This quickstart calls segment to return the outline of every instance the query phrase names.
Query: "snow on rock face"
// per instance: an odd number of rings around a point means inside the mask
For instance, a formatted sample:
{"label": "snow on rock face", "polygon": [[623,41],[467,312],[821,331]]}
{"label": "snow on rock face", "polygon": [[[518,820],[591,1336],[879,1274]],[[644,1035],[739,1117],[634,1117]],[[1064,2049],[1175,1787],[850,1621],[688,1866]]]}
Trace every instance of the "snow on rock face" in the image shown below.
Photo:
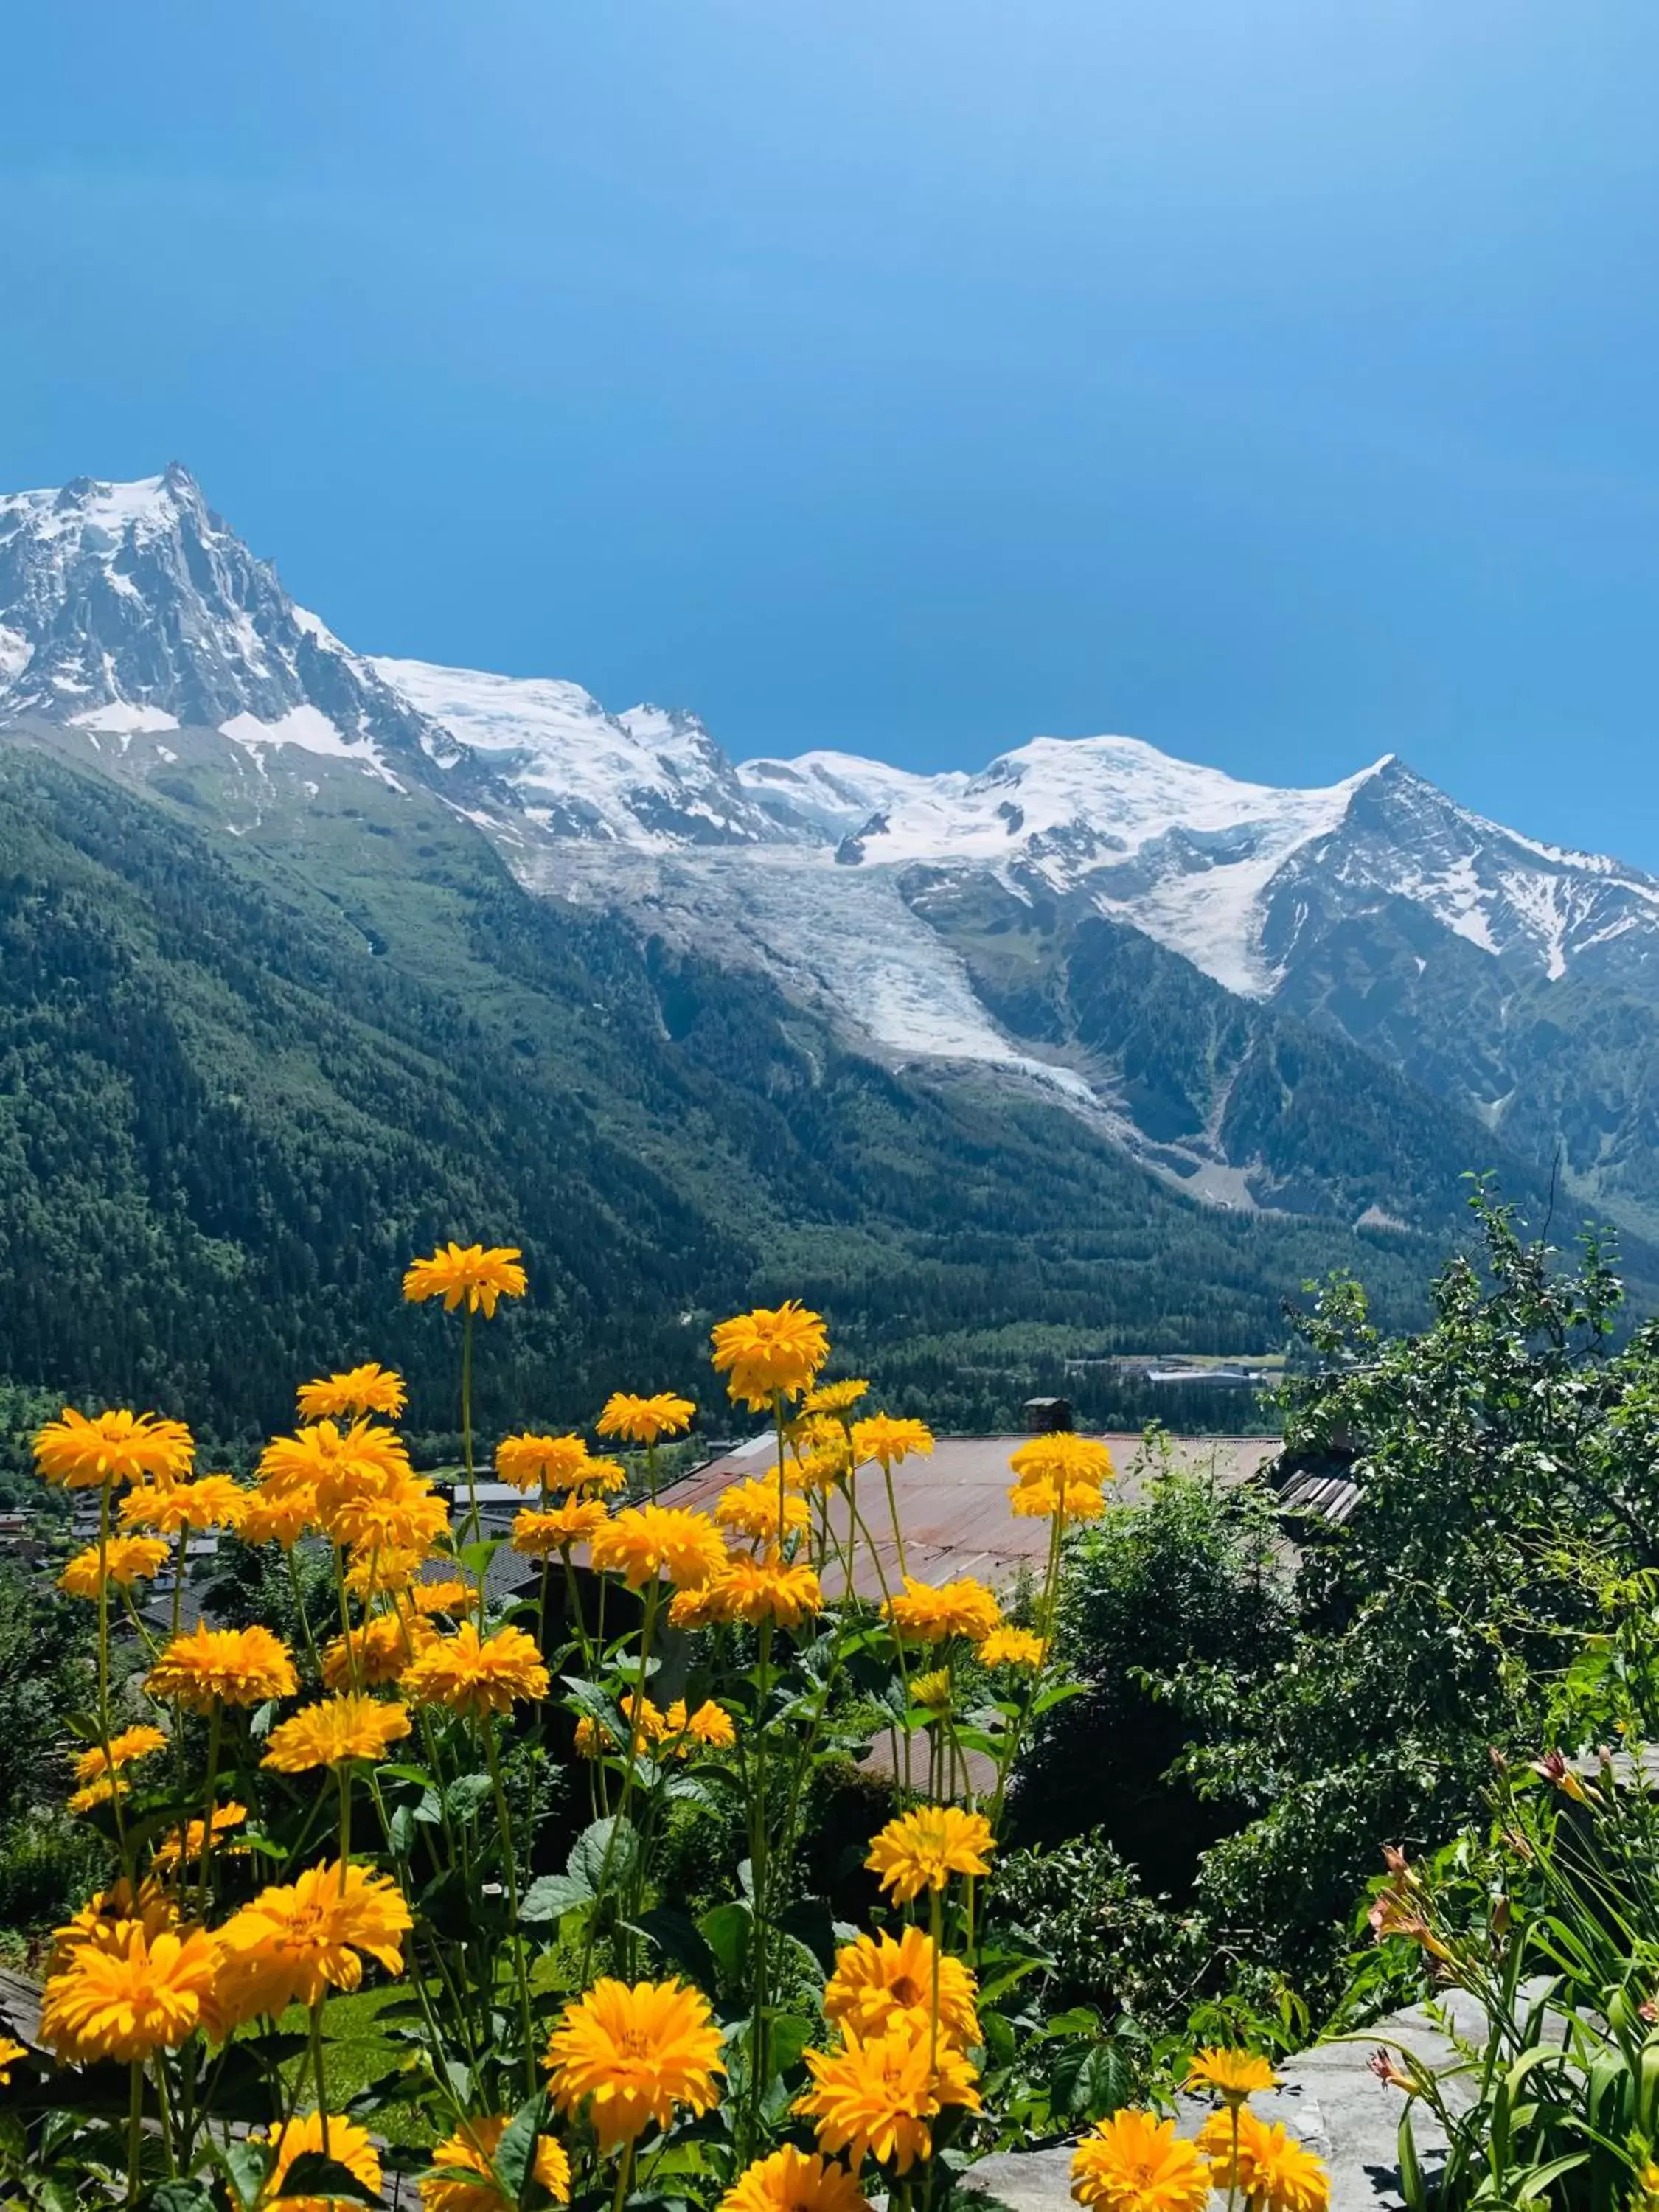
{"label": "snow on rock face", "polygon": [[381,657],[371,664],[383,680],[462,745],[482,756],[514,790],[530,818],[550,835],[622,843],[652,851],[776,840],[783,834],[746,796],[729,761],[694,716],[645,706],[614,717],[579,685],[554,679],[523,679]]}
{"label": "snow on rock face", "polygon": [[417,715],[316,619],[294,605],[270,565],[257,559],[206,503],[191,475],[176,463],[159,476],[118,485],[82,477],[59,489],[0,496],[0,721],[28,714],[123,732],[186,726],[218,728],[246,720],[271,728],[301,713],[313,733],[326,722],[341,744],[374,774],[386,773],[381,754],[441,761],[458,758],[446,734]]}

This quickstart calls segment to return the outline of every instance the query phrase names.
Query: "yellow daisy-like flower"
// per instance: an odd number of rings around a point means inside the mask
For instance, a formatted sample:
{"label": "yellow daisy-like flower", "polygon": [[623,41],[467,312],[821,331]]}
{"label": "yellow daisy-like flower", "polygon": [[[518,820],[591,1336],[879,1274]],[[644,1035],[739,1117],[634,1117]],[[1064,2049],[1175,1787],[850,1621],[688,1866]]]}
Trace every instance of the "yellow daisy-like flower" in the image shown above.
{"label": "yellow daisy-like flower", "polygon": [[395,1976],[403,1971],[402,1942],[413,1926],[409,1910],[395,1881],[359,1866],[333,1863],[306,1869],[292,1885],[271,1886],[234,1915],[220,1932],[224,1955],[217,1999],[226,2021],[240,2023],[263,2014],[276,2018],[292,2002],[314,2004],[329,1986],[352,1991],[362,1984],[363,1954]]}
{"label": "yellow daisy-like flower", "polygon": [[216,1704],[250,1706],[295,1693],[296,1679],[291,1656],[281,1641],[266,1628],[256,1626],[240,1630],[213,1630],[200,1623],[196,1629],[172,1639],[146,1678],[145,1690],[160,1702],[175,1701],[204,1714]]}
{"label": "yellow daisy-like flower", "polygon": [[[516,2197],[502,2186],[491,2161],[509,2123],[509,2116],[468,2118],[432,2153],[432,2166],[446,2171],[423,2179],[419,2185],[423,2212],[508,2212],[516,2203]],[[556,2202],[567,2202],[570,2188],[570,2165],[564,2148],[549,2136],[537,2140],[533,2161],[534,2178]]]}
{"label": "yellow daisy-like flower", "polygon": [[9,2035],[0,2033],[0,2087],[9,2086],[11,2079],[11,2069],[16,2062],[29,2056],[26,2046]]}
{"label": "yellow daisy-like flower", "polygon": [[1210,2166],[1196,2144],[1176,2136],[1173,2119],[1159,2119],[1145,2110],[1126,2109],[1097,2124],[1073,2153],[1072,2196],[1082,2205],[1104,2207],[1106,2212],[1207,2212],[1212,2182]]}
{"label": "yellow daisy-like flower", "polygon": [[408,1620],[395,1613],[380,1614],[352,1631],[349,1645],[344,1637],[336,1637],[323,1652],[323,1680],[329,1690],[376,1687],[400,1681],[406,1669],[438,1641],[438,1633],[423,1617]]}
{"label": "yellow daisy-like flower", "polygon": [[[721,1492],[714,1508],[715,1524],[751,1540],[775,1544],[779,1540],[780,1496],[777,1482],[752,1480],[732,1486]],[[810,1524],[810,1510],[805,1498],[786,1492],[782,1499],[782,1527],[785,1536],[805,1531]]]}
{"label": "yellow daisy-like flower", "polygon": [[326,2156],[345,2168],[363,2188],[379,2198],[384,2185],[380,2156],[365,2129],[337,2114],[325,2117],[315,2111],[289,2118],[283,2128],[273,2124],[253,2134],[254,2142],[276,2146],[270,2172],[258,2200],[258,2212],[345,2212],[344,2200],[284,2193],[284,2183],[293,2165],[304,2153],[324,2154],[326,2138]]}
{"label": "yellow daisy-like flower", "polygon": [[82,1816],[108,1802],[129,1794],[131,1785],[118,1776],[102,1778],[89,1784],[73,1792],[66,1801],[67,1809],[73,1816]]}
{"label": "yellow daisy-like flower", "polygon": [[676,1437],[687,1431],[696,1411],[693,1402],[672,1393],[659,1393],[649,1397],[616,1392],[610,1396],[595,1425],[599,1435],[616,1436],[637,1445],[651,1446],[665,1437]]}
{"label": "yellow daisy-like flower", "polygon": [[[835,1972],[823,1992],[825,2017],[867,2036],[884,2034],[897,2017],[927,2029],[931,2023],[934,1986],[934,1945],[927,1930],[911,1926],[896,1941],[891,1935],[862,1936],[836,1952]],[[939,2033],[961,2048],[976,2045],[982,2040],[976,2010],[977,1984],[958,1959],[945,1953],[937,1960]]]}
{"label": "yellow daisy-like flower", "polygon": [[1031,1631],[1012,1626],[997,1627],[976,1646],[975,1656],[986,1668],[1010,1666],[1034,1669],[1043,1665],[1047,1651],[1046,1640]]}
{"label": "yellow daisy-like flower", "polygon": [[406,1389],[401,1376],[374,1361],[305,1383],[297,1392],[297,1411],[301,1420],[377,1414],[395,1419],[404,1412],[406,1402]]}
{"label": "yellow daisy-like flower", "polygon": [[624,1720],[629,1723],[632,1735],[642,1747],[660,1742],[668,1733],[668,1718],[649,1697],[632,1691],[619,1700],[619,1710]]}
{"label": "yellow daisy-like flower", "polygon": [[912,1678],[908,1686],[912,1705],[942,1711],[950,1705],[952,1695],[951,1674],[948,1668],[939,1668]]}
{"label": "yellow daisy-like flower", "polygon": [[591,1539],[595,1530],[608,1518],[608,1510],[602,1499],[573,1497],[556,1509],[547,1510],[523,1510],[515,1514],[512,1532],[512,1549],[525,1555],[544,1558]]}
{"label": "yellow daisy-like flower", "polygon": [[1029,1439],[1012,1452],[1008,1464],[1020,1481],[1082,1482],[1098,1489],[1115,1477],[1109,1449],[1100,1441],[1066,1431],[1048,1432]]}
{"label": "yellow daisy-like flower", "polygon": [[254,1547],[273,1540],[288,1551],[318,1523],[318,1508],[315,1486],[290,1482],[278,1494],[261,1488],[252,1494],[239,1534],[244,1542]]}
{"label": "yellow daisy-like flower", "polygon": [[[153,1863],[157,1869],[169,1869],[180,1863],[193,1864],[200,1861],[204,1849],[204,1825],[200,1817],[187,1821],[182,1839],[177,1828],[170,1831],[155,1845]],[[216,1856],[221,1853],[222,1838],[247,1821],[246,1808],[238,1802],[231,1801],[215,1808],[212,1817],[212,1835]],[[231,1847],[234,1855],[246,1855],[246,1844]]]}
{"label": "yellow daisy-like flower", "polygon": [[427,1479],[405,1473],[376,1490],[363,1489],[341,1499],[331,1510],[323,1487],[319,1490],[319,1505],[324,1528],[332,1540],[359,1553],[413,1553],[422,1558],[451,1532],[448,1505]]}
{"label": "yellow daisy-like flower", "polygon": [[261,1765],[282,1772],[296,1773],[356,1760],[373,1760],[384,1758],[392,1743],[410,1735],[410,1725],[407,1711],[401,1704],[379,1701],[363,1695],[348,1694],[325,1699],[300,1711],[272,1730]]}
{"label": "yellow daisy-like flower", "polygon": [[344,1500],[362,1495],[377,1494],[411,1472],[405,1445],[395,1432],[362,1418],[343,1427],[330,1418],[299,1429],[293,1436],[275,1438],[262,1453],[256,1473],[260,1492],[268,1497],[281,1497],[295,1489],[313,1491],[320,1514],[331,1514]]}
{"label": "yellow daisy-like flower", "polygon": [[1067,1522],[1091,1522],[1103,1516],[1106,1509],[1105,1495],[1101,1488],[1080,1480],[1062,1482],[1047,1478],[1012,1485],[1007,1493],[1012,1514],[1016,1517],[1053,1518],[1061,1514]]}
{"label": "yellow daisy-like flower", "polygon": [[[1246,2105],[1237,2110],[1237,2188],[1253,2212],[1328,2212],[1330,2176],[1321,2160],[1290,2135],[1281,2124],[1265,2123]],[[1211,2178],[1214,2187],[1225,2190],[1234,2185],[1233,2116],[1224,2106],[1212,2114],[1200,2131],[1196,2148],[1211,2160]]]}
{"label": "yellow daisy-like flower", "polygon": [[446,1311],[453,1311],[464,1303],[468,1311],[482,1311],[486,1318],[493,1317],[500,1297],[523,1297],[528,1285],[519,1248],[485,1248],[479,1244],[463,1248],[453,1241],[408,1267],[403,1280],[403,1294],[406,1301],[421,1302],[441,1297]]}
{"label": "yellow daisy-like flower", "polygon": [[678,1588],[696,1588],[720,1569],[726,1559],[726,1549],[717,1529],[706,1516],[690,1510],[648,1504],[624,1509],[592,1534],[590,1559],[596,1571],[620,1572],[630,1588],[640,1589],[648,1580],[665,1573]]}
{"label": "yellow daisy-like flower", "polygon": [[348,1593],[365,1602],[377,1595],[408,1591],[426,1562],[427,1553],[417,1547],[393,1545],[382,1547],[373,1545],[354,1555],[343,1577]]}
{"label": "yellow daisy-like flower", "polygon": [[670,1626],[690,1632],[708,1628],[714,1621],[713,1599],[715,1584],[712,1580],[694,1589],[677,1592],[672,1601],[669,1611]]}
{"label": "yellow daisy-like flower", "polygon": [[574,1734],[574,1746],[578,1755],[587,1759],[598,1759],[617,1748],[616,1741],[610,1732],[591,1716],[584,1714],[576,1720]]}
{"label": "yellow daisy-like flower", "polygon": [[892,1418],[882,1413],[854,1423],[850,1436],[854,1457],[858,1462],[874,1462],[887,1468],[912,1455],[930,1456],[934,1450],[934,1437],[930,1429],[920,1420]]}
{"label": "yellow daisy-like flower", "polygon": [[505,1437],[497,1448],[495,1464],[499,1479],[524,1492],[539,1486],[551,1491],[584,1487],[594,1462],[585,1439],[575,1434],[556,1436],[525,1432]]}
{"label": "yellow daisy-like flower", "polygon": [[212,1999],[220,1957],[219,1943],[203,1929],[149,1935],[141,1921],[129,1919],[114,1929],[106,1942],[76,1944],[64,1968],[47,1978],[40,2016],[40,2039],[62,2060],[80,2063],[106,2058],[125,2063],[148,2060],[157,2050],[179,2048],[197,2031]]}
{"label": "yellow daisy-like flower", "polygon": [[180,1422],[122,1409],[106,1412],[91,1419],[66,1407],[58,1420],[45,1424],[32,1441],[38,1471],[46,1481],[70,1488],[100,1487],[108,1484],[176,1480],[189,1473],[195,1449],[189,1430]]}
{"label": "yellow daisy-like flower", "polygon": [[1243,2049],[1208,2045],[1194,2052],[1185,2086],[1190,2090],[1207,2088],[1217,2092],[1227,2104],[1242,2103],[1251,2093],[1274,2088],[1277,2079],[1270,2061]]}
{"label": "yellow daisy-like flower", "polygon": [[167,1564],[171,1551],[162,1538],[126,1535],[111,1537],[101,1553],[99,1545],[94,1544],[70,1559],[58,1579],[58,1588],[70,1595],[96,1600],[106,1582],[129,1589],[137,1580],[152,1577]]}
{"label": "yellow daisy-like flower", "polygon": [[96,1894],[66,1923],[56,1929],[49,1966],[52,1975],[65,1972],[75,1952],[84,1946],[106,1949],[121,1949],[130,1926],[140,1926],[148,1943],[161,1933],[179,1931],[180,1917],[170,1892],[156,1879],[147,1877],[136,1890],[124,1876],[106,1891]]}
{"label": "yellow daisy-like flower", "polygon": [[932,2155],[931,2124],[948,2105],[980,2111],[975,2071],[957,2047],[940,2039],[935,2051],[929,2025],[899,2014],[884,2034],[866,2037],[844,2025],[841,2049],[827,2053],[809,2050],[803,2055],[815,2087],[795,2103],[795,2112],[815,2119],[819,2145],[826,2152],[847,2151],[854,2172],[868,2154],[903,2176],[916,2159]]}
{"label": "yellow daisy-like flower", "polygon": [[898,1637],[907,1644],[934,1644],[958,1636],[981,1642],[1001,1624],[1000,1608],[994,1595],[974,1577],[963,1577],[934,1588],[906,1575],[902,1591],[888,1600],[883,1609]]}
{"label": "yellow daisy-like flower", "polygon": [[837,1444],[817,1444],[801,1456],[792,1460],[786,1469],[785,1480],[789,1487],[826,1493],[851,1474],[853,1462],[850,1449],[843,1435]]}
{"label": "yellow daisy-like flower", "polygon": [[207,1474],[198,1479],[141,1486],[132,1490],[122,1501],[119,1510],[121,1523],[127,1528],[149,1528],[169,1537],[185,1530],[222,1528],[234,1531],[240,1528],[252,1498],[228,1474]]}
{"label": "yellow daisy-like flower", "polygon": [[850,1378],[819,1386],[808,1394],[801,1409],[804,1415],[838,1415],[849,1410],[867,1395],[870,1386],[867,1379]]}
{"label": "yellow daisy-like flower", "polygon": [[729,1396],[757,1410],[770,1407],[777,1397],[792,1397],[807,1392],[828,1357],[829,1345],[822,1317],[792,1298],[776,1309],[758,1308],[717,1325],[712,1334],[714,1368],[726,1376]]}
{"label": "yellow daisy-like flower", "polygon": [[637,2138],[650,2121],[666,2130],[678,2105],[699,2117],[719,2101],[715,2075],[726,2070],[719,2056],[722,2037],[702,1994],[675,1979],[632,1985],[605,1977],[564,2010],[550,2037],[545,2061],[555,2105],[569,2113],[585,2104],[602,2154]]}
{"label": "yellow daisy-like flower", "polygon": [[[707,1618],[716,1622],[744,1621],[754,1626],[768,1620],[792,1630],[823,1608],[823,1598],[817,1574],[805,1563],[783,1566],[773,1561],[739,1556],[731,1559],[707,1588]],[[671,1621],[678,1625],[675,1607],[671,1607]]]}
{"label": "yellow daisy-like flower", "polygon": [[451,1636],[434,1640],[404,1669],[399,1686],[410,1704],[439,1703],[476,1719],[489,1712],[506,1712],[516,1700],[544,1698],[550,1679],[534,1640],[514,1626],[505,1626],[481,1639],[476,1624],[468,1620]]}
{"label": "yellow daisy-like flower", "polygon": [[720,2212],[870,2212],[855,2176],[841,2163],[787,2146],[750,2165],[720,2201]]}
{"label": "yellow daisy-like flower", "polygon": [[439,1614],[459,1614],[476,1601],[476,1594],[461,1580],[451,1577],[415,1583],[410,1594],[416,1613],[423,1618]]}
{"label": "yellow daisy-like flower", "polygon": [[110,1770],[118,1770],[166,1748],[168,1740],[161,1729],[149,1724],[137,1724],[111,1737],[107,1760],[103,1746],[93,1746],[76,1759],[74,1771],[76,1780],[83,1784],[94,1781]]}
{"label": "yellow daisy-like flower", "polygon": [[881,1887],[889,1892],[895,1904],[906,1904],[925,1890],[943,1889],[952,1874],[980,1875],[988,1873],[988,1855],[994,1847],[992,1832],[985,1816],[952,1806],[929,1806],[917,1808],[893,1819],[874,1838],[865,1864],[879,1875]]}
{"label": "yellow daisy-like flower", "polygon": [[665,1715],[666,1734],[671,1737],[685,1739],[678,1747],[678,1756],[688,1757],[696,1745],[712,1749],[731,1749],[736,1745],[735,1728],[730,1715],[711,1698],[688,1714],[685,1700],[675,1700]]}

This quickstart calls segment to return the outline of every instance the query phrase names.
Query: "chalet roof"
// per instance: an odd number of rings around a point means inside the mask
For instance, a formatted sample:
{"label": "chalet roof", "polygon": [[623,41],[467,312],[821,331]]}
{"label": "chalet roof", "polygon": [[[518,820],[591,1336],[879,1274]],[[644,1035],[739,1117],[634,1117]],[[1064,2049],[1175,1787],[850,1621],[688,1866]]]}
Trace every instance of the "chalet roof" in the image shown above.
{"label": "chalet roof", "polygon": [[[1007,1435],[939,1437],[931,1457],[906,1460],[893,1469],[894,1490],[905,1542],[905,1569],[915,1579],[934,1585],[970,1574],[996,1589],[1007,1586],[1024,1570],[1039,1574],[1046,1557],[1049,1523],[1043,1520],[1016,1519],[1008,1510],[1009,1455],[1030,1437]],[[1200,1437],[1171,1440],[1172,1463],[1182,1472],[1213,1474],[1224,1484],[1244,1480],[1281,1449],[1275,1437]],[[775,1467],[775,1438],[769,1431],[712,1461],[662,1492],[662,1503],[709,1509],[727,1486]],[[876,1542],[881,1572],[872,1564],[862,1535],[855,1558],[854,1585],[860,1595],[879,1597],[882,1580],[894,1588],[899,1570],[880,1469],[868,1465],[858,1472],[854,1486],[859,1514]],[[1142,1494],[1147,1474],[1141,1437],[1119,1434],[1106,1437],[1121,1478],[1114,1495],[1133,1503]],[[838,1497],[831,1501],[836,1534],[845,1545],[848,1508]]]}

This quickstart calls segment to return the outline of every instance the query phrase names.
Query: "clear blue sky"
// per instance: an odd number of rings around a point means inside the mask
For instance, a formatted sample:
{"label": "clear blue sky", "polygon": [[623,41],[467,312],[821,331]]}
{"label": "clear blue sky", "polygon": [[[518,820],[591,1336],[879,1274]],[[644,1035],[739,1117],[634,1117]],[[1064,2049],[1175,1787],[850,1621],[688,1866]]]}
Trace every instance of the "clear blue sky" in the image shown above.
{"label": "clear blue sky", "polygon": [[1659,6],[1639,0],[25,0],[8,15],[0,190],[0,486],[150,472],[177,456],[298,595],[362,647],[578,679],[607,700],[690,703],[736,754],[836,744],[922,768],[977,764],[1030,734],[1117,730],[1266,781],[1328,781],[1388,749],[1517,827],[1659,865],[1653,649],[1659,599]]}

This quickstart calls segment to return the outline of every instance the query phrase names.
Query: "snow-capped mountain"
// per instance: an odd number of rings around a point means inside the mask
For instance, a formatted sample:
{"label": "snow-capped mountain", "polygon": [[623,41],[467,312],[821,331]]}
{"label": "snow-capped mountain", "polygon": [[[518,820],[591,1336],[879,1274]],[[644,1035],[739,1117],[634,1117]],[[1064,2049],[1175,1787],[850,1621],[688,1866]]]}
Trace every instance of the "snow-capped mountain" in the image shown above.
{"label": "snow-capped mountain", "polygon": [[[612,713],[574,682],[507,677],[356,653],[294,601],[175,465],[157,477],[0,496],[0,731],[57,748],[213,816],[240,835],[314,811],[358,817],[365,778],[386,804],[436,797],[489,838],[529,889],[625,912],[651,933],[734,968],[756,969],[896,1061],[994,1069],[1060,1101],[1202,1193],[1246,1204],[1258,1190],[1225,1143],[1226,1086],[1186,1090],[1157,1128],[1081,969],[1127,926],[1240,999],[1340,1033],[1536,1157],[1565,1141],[1570,1173],[1599,1191],[1614,1172],[1659,1222],[1659,1164],[1642,1115],[1659,1054],[1659,882],[1611,860],[1538,843],[1472,814],[1391,756],[1320,790],[1278,790],[1172,758],[1128,736],[1036,737],[975,772],[919,775],[842,750],[733,762],[694,714],[645,705]],[[1612,994],[1641,1031],[1610,1069],[1593,1045]]]}

